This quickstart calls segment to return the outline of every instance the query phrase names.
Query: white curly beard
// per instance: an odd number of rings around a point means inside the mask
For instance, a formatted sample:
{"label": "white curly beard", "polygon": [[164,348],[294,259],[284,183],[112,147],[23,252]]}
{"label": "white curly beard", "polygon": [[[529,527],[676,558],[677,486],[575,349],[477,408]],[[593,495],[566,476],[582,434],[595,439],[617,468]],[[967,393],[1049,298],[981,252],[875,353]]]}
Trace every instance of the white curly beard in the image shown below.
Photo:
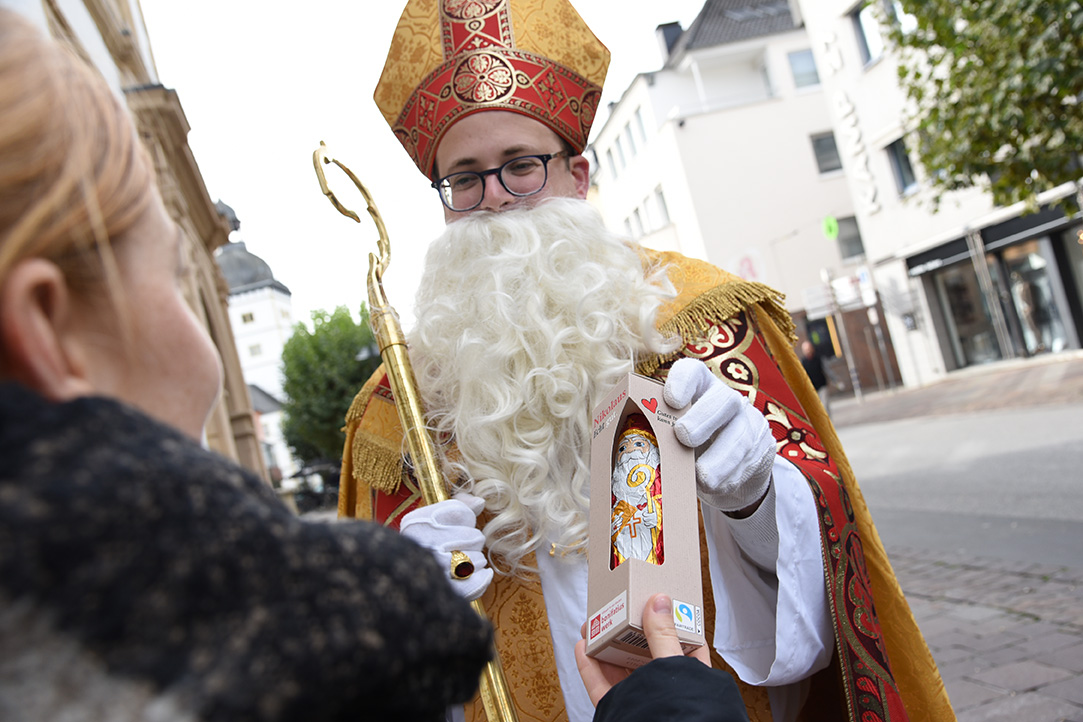
{"label": "white curly beard", "polygon": [[409,336],[411,355],[430,423],[438,438],[454,438],[459,458],[448,466],[460,476],[459,487],[485,499],[491,519],[483,528],[494,567],[511,574],[529,572],[523,557],[553,542],[564,553],[585,551],[587,532],[590,412],[601,396],[633,368],[633,357],[644,351],[660,352],[674,348],[654,330],[659,304],[674,294],[663,268],[644,272],[638,249],[607,231],[594,207],[581,200],[549,199],[532,208],[472,215],[455,222],[429,248],[415,308],[417,323]]}

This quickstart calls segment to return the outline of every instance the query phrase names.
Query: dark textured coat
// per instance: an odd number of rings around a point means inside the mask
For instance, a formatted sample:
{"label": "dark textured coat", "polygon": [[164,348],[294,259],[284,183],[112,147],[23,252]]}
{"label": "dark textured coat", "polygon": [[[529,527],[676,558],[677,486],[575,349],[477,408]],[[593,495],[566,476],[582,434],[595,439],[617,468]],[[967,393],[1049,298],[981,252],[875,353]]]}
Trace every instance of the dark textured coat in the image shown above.
{"label": "dark textured coat", "polygon": [[445,705],[470,697],[491,646],[491,628],[455,595],[430,554],[393,532],[365,522],[309,523],[296,518],[258,478],[129,407],[98,397],[54,405],[17,385],[0,384],[0,720],[282,720],[421,720],[442,718]]}

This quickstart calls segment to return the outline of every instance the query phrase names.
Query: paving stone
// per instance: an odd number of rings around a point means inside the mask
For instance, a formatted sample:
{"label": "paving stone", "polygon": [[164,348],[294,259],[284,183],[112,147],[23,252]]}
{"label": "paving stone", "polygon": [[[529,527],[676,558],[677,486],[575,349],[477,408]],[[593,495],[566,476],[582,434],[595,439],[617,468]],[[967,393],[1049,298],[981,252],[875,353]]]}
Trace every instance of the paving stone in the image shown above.
{"label": "paving stone", "polygon": [[1077,673],[1083,674],[1083,643],[1078,643],[1072,646],[1063,648],[1053,651],[1045,651],[1036,653],[1033,657],[1036,661],[1070,670]]}
{"label": "paving stone", "polygon": [[950,647],[942,649],[932,649],[934,659],[939,667],[963,660],[971,659],[975,655],[972,651],[957,647]]}
{"label": "paving stone", "polygon": [[980,654],[977,658],[977,664],[983,670],[1023,661],[1031,658],[1031,654],[1013,645]]}
{"label": "paving stone", "polygon": [[1077,676],[1045,686],[1039,690],[1041,694],[1063,699],[1083,706],[1083,677]]}
{"label": "paving stone", "polygon": [[1002,610],[989,607],[976,605],[972,606],[962,605],[951,612],[951,616],[959,620],[978,622],[1001,618],[1005,615]]}
{"label": "paving stone", "polygon": [[1083,708],[1066,701],[1043,696],[1036,693],[1028,693],[1004,697],[956,713],[958,722],[1059,722],[1079,719],[1083,713]]}
{"label": "paving stone", "polygon": [[1060,668],[1054,667],[1029,660],[994,667],[974,674],[973,680],[1005,689],[1020,692],[1033,689],[1063,680],[1074,675],[1070,671]]}
{"label": "paving stone", "polygon": [[989,665],[983,665],[980,656],[970,656],[970,657],[942,665],[938,665],[942,678],[946,681],[950,679],[960,679],[964,678],[971,679],[976,675],[989,668]]}
{"label": "paving stone", "polygon": [[1030,653],[1051,652],[1077,645],[1083,646],[1083,636],[1057,631],[1047,634],[1030,638],[1020,642],[1016,646]]}
{"label": "paving stone", "polygon": [[957,713],[972,707],[983,704],[989,701],[1010,694],[1006,691],[993,688],[963,679],[957,679],[944,682],[953,708]]}
{"label": "paving stone", "polygon": [[1008,633],[998,632],[983,635],[979,634],[964,634],[963,637],[969,637],[969,640],[956,643],[977,652],[987,654],[1013,645],[1017,642],[1022,640],[1022,637]]}

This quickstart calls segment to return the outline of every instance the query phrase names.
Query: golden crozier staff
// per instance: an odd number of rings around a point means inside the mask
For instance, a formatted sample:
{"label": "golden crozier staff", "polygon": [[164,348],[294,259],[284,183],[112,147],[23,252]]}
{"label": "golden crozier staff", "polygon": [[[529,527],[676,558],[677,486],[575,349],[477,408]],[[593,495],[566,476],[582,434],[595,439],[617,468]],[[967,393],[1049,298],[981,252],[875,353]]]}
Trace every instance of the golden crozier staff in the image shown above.
{"label": "golden crozier staff", "polygon": [[[383,220],[369,191],[349,168],[330,155],[323,141],[313,155],[313,163],[323,192],[340,213],[360,223],[358,214],[345,207],[330,189],[322,165],[334,163],[347,175],[363,196],[367,210],[378,230],[378,254],[369,253],[368,289],[370,321],[391,386],[399,416],[406,434],[407,447],[413,472],[426,504],[434,504],[449,498],[446,481],[437,461],[434,442],[427,432],[425,417],[404,336],[395,310],[388,302],[382,282],[383,275],[390,262],[390,243]],[[517,716],[499,658],[494,652],[493,659],[487,664],[480,681],[480,691],[487,718],[492,722],[517,722]],[[474,570],[463,552],[453,552],[452,563],[464,569],[462,575],[467,576]],[[478,599],[470,603],[480,616],[486,617],[485,609]]]}

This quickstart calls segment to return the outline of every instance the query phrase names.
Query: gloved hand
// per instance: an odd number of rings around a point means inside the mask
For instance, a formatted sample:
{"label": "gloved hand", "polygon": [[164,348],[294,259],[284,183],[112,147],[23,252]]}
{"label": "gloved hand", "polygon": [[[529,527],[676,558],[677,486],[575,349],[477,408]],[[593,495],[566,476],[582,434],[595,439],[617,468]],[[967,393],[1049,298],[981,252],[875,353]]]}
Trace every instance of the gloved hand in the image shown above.
{"label": "gloved hand", "polygon": [[763,498],[770,482],[776,451],[776,444],[766,419],[744,396],[716,377],[704,363],[696,359],[686,358],[674,362],[662,392],[668,405],[680,409],[693,404],[675,425],[675,433],[681,443],[696,450],[696,471],[698,495],[702,501],[725,512],[738,511],[754,504]]}
{"label": "gloved hand", "polygon": [[[451,499],[416,509],[405,515],[400,523],[400,532],[420,545],[430,550],[447,574],[452,586],[461,597],[469,601],[479,598],[486,590],[493,577],[493,570],[488,568],[486,558],[482,550],[484,545],[484,534],[476,528],[477,516],[484,507],[484,499],[460,492]],[[452,574],[452,551],[460,551],[466,554],[474,565],[474,572],[465,579],[457,579]]]}

